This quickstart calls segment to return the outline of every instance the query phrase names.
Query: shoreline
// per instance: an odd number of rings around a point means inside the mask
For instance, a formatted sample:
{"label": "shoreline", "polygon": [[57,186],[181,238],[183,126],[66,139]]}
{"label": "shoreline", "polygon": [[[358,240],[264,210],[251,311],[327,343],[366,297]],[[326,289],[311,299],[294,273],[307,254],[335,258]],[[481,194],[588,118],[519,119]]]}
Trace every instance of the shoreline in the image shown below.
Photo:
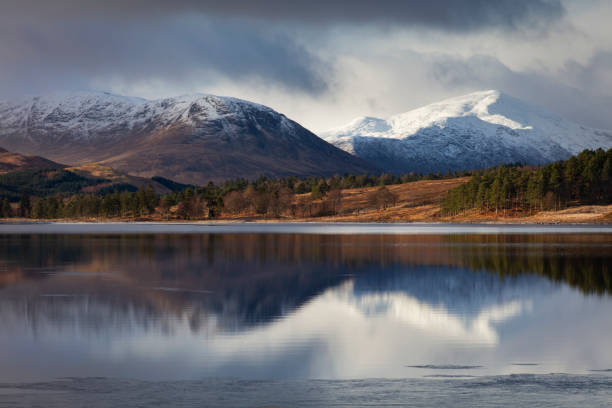
{"label": "shoreline", "polygon": [[371,210],[358,213],[316,217],[294,217],[290,216],[274,218],[249,214],[231,216],[225,215],[217,218],[207,219],[165,219],[158,212],[148,216],[133,218],[96,218],[92,217],[51,219],[7,218],[0,219],[0,225],[19,224],[132,224],[203,225],[262,224],[286,224],[307,225],[311,224],[342,225],[352,224],[357,225],[366,225],[370,224],[379,225],[421,225],[425,224],[440,225],[602,225],[612,225],[612,205],[592,205],[578,206],[556,211],[542,211],[531,215],[521,214],[498,214],[490,213],[482,214],[474,210],[458,216],[440,216],[438,206],[431,204],[408,207],[404,205],[398,205],[382,211]]}
{"label": "shoreline", "polygon": [[197,222],[83,222],[29,222],[0,224],[0,235],[25,234],[88,234],[111,235],[135,234],[246,234],[349,235],[438,235],[471,234],[480,235],[521,234],[534,235],[557,234],[599,234],[612,235],[612,225],[592,224],[488,224],[432,223],[363,223],[295,222],[202,222]]}
{"label": "shoreline", "polygon": [[522,226],[612,226],[612,222],[599,222],[589,221],[581,222],[559,221],[554,222],[532,221],[525,219],[511,220],[507,219],[499,220],[468,220],[438,221],[427,220],[417,221],[369,221],[339,220],[335,221],[327,220],[314,220],[310,221],[286,219],[261,219],[247,220],[225,219],[197,220],[122,220],[102,219],[98,220],[84,219],[67,220],[61,219],[54,220],[40,219],[0,219],[0,226],[5,225],[264,225],[268,224],[299,225],[396,225],[412,225],[417,226],[421,225],[476,226],[483,225],[498,226],[511,225]]}
{"label": "shoreline", "polygon": [[409,225],[444,225],[455,226],[460,225],[471,226],[484,225],[499,226],[508,225],[531,226],[555,226],[559,225],[576,226],[612,226],[612,222],[538,222],[521,219],[514,221],[506,219],[502,220],[486,220],[478,221],[474,220],[438,221],[425,220],[421,221],[363,221],[341,220],[336,221],[324,220],[311,221],[283,219],[264,219],[246,220],[224,219],[200,220],[114,220],[110,219],[94,220],[85,219],[81,220],[65,220],[61,219],[53,220],[14,219],[10,220],[0,219],[0,225],[43,225],[47,224],[54,225],[135,225],[258,225],[273,224],[296,225]]}

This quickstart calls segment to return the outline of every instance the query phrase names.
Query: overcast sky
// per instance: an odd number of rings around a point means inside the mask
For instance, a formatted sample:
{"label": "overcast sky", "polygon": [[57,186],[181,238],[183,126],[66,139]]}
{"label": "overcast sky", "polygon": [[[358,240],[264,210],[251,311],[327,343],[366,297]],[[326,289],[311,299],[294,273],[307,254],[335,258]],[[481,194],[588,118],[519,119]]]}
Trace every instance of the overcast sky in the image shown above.
{"label": "overcast sky", "polygon": [[75,90],[97,90],[153,98],[198,92],[239,97],[270,106],[316,132],[336,126],[362,115],[385,117],[449,97],[484,89],[498,89],[589,126],[612,129],[612,0],[312,0],[305,2],[273,0],[133,0],[3,0],[0,21],[0,98]]}

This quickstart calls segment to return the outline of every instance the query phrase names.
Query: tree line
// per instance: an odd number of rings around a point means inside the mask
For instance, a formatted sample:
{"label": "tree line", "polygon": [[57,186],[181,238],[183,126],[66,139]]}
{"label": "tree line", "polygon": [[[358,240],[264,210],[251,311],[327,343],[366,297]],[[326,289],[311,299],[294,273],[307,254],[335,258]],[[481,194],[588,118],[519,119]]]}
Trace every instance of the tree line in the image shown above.
{"label": "tree line", "polygon": [[474,174],[469,182],[449,191],[441,205],[442,215],[457,215],[468,210],[477,209],[484,213],[491,212],[530,212],[544,210],[558,210],[577,205],[596,204],[612,204],[612,150],[596,149],[598,150],[586,150],[564,161],[560,161],[537,167],[529,166],[501,166]]}
{"label": "tree line", "polygon": [[[173,215],[183,219],[213,218],[223,213],[227,215],[241,215],[250,214],[275,218],[282,216],[297,217],[314,217],[336,215],[340,214],[342,207],[342,188],[340,183],[322,179],[317,183],[313,183],[309,191],[301,194],[302,188],[297,184],[292,185],[291,180],[261,178],[253,182],[238,185],[226,184],[218,187],[211,183],[203,188],[190,188],[162,196],[160,202],[161,216],[169,216],[174,208]],[[368,195],[368,206],[375,208],[385,208],[397,202],[397,196],[384,185],[380,185],[377,189],[371,191]]]}
{"label": "tree line", "polygon": [[135,218],[148,215],[154,212],[159,202],[159,198],[150,185],[135,192],[123,191],[117,191],[103,195],[97,194],[78,194],[66,199],[58,194],[41,198],[33,197],[26,193],[22,195],[15,209],[6,197],[0,200],[0,218],[16,217],[43,219],[74,218],[101,217],[109,218],[120,217],[131,217]]}
{"label": "tree line", "polygon": [[296,177],[272,178],[261,176],[254,180],[238,179],[227,181],[218,185],[211,182],[204,186],[188,186],[176,184],[185,188],[158,196],[151,186],[133,191],[121,185],[106,186],[95,193],[80,193],[67,196],[58,192],[40,197],[25,190],[16,203],[12,199],[15,194],[0,196],[0,218],[19,217],[38,219],[77,218],[135,218],[148,216],[159,210],[161,216],[167,218],[191,219],[214,218],[223,213],[227,215],[248,214],[272,217],[288,216],[295,217],[313,217],[340,214],[343,189],[379,186],[367,196],[367,205],[372,208],[385,209],[397,202],[397,196],[385,186],[420,180],[460,176],[463,172],[451,175],[432,175],[426,176],[410,174],[402,175],[382,174],[378,176],[368,175],[350,175],[327,177],[310,177],[301,179]]}
{"label": "tree line", "polygon": [[[528,274],[537,274],[555,282],[562,282],[579,289],[586,294],[612,295],[612,263],[609,254],[596,247],[588,246],[573,251],[568,249],[563,245],[548,245],[567,242],[564,238],[556,237],[546,237],[533,235],[522,238],[532,249],[546,247],[546,251],[525,251],[511,244],[518,242],[513,236],[503,235],[449,235],[445,237],[445,241],[459,245],[450,245],[449,247],[461,261],[461,265],[467,266],[476,271],[485,271],[499,275],[500,279]],[[465,251],[465,244],[470,244],[470,251]]]}
{"label": "tree line", "polygon": [[471,171],[458,171],[458,172],[442,174],[436,173],[424,175],[417,173],[398,174],[384,173],[377,175],[362,174],[358,175],[353,174],[337,175],[330,177],[317,177],[317,176],[302,178],[291,176],[284,178],[272,178],[261,176],[252,181],[240,178],[224,182],[219,187],[223,195],[230,191],[245,191],[249,186],[258,191],[269,189],[289,189],[295,194],[313,193],[315,199],[319,199],[332,189],[350,189],[394,185],[423,180],[432,180],[462,177],[472,175]]}
{"label": "tree line", "polygon": [[[456,215],[471,209],[478,209],[482,212],[519,212],[566,208],[573,205],[590,204],[607,204],[612,202],[612,149],[606,151],[599,149],[595,151],[587,150],[566,160],[538,167],[515,165],[507,165],[480,171],[428,175],[410,174],[353,175],[299,178],[295,177],[275,178],[261,176],[254,180],[239,179],[229,180],[217,185],[211,182],[204,186],[188,186],[161,179],[166,184],[179,190],[159,196],[150,186],[136,190],[119,185],[107,186],[95,193],[73,193],[75,189],[93,182],[60,172],[47,179],[39,171],[1,176],[9,181],[9,191],[0,191],[0,217],[26,217],[40,219],[96,217],[113,218],[133,218],[144,217],[158,211],[166,218],[192,219],[213,218],[222,215],[253,214],[272,217],[286,216],[299,217],[313,217],[339,214],[342,208],[342,189],[376,187],[367,196],[367,207],[377,209],[385,209],[395,204],[398,198],[386,186],[428,179],[440,179],[473,175],[469,182],[449,191],[441,204],[442,215]],[[28,185],[36,185],[38,189],[30,193],[27,189],[15,200],[16,191],[13,187],[23,181]],[[61,186],[61,191],[53,190],[54,186]]]}

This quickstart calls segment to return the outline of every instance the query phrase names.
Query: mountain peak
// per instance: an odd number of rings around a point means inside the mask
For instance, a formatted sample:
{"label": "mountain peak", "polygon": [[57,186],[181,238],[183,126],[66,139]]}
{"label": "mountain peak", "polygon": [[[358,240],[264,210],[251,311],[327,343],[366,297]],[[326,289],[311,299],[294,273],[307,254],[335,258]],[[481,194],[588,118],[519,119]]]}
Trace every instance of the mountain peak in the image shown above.
{"label": "mountain peak", "polygon": [[483,90],[481,91],[477,91],[470,93],[444,99],[444,100],[434,103],[435,104],[462,105],[467,108],[472,108],[476,106],[487,106],[496,102],[500,99],[504,99],[510,97],[498,90]]}
{"label": "mountain peak", "polygon": [[[397,130],[399,134],[404,135],[418,132],[421,129],[433,126],[446,127],[449,121],[455,118],[474,118],[481,121],[502,126],[516,130],[529,128],[529,122],[533,114],[544,114],[542,110],[531,106],[498,90],[486,90],[451,98],[404,113],[395,115],[388,119]],[[470,119],[466,119],[465,123],[470,122]],[[553,114],[546,114],[547,117]]]}
{"label": "mountain peak", "polygon": [[564,159],[585,149],[612,146],[612,132],[590,129],[566,120],[543,109],[529,104],[497,90],[485,90],[450,98],[384,119],[372,118],[359,118],[345,125],[322,133],[323,138],[336,146],[372,162],[389,171],[404,172],[414,171],[430,172],[490,167],[500,164],[516,162],[535,164]]}
{"label": "mountain peak", "polygon": [[0,102],[0,133],[12,133],[19,129],[26,131],[50,136],[69,133],[72,139],[79,140],[94,138],[115,138],[118,133],[127,130],[143,131],[153,123],[167,127],[179,122],[190,126],[197,122],[219,120],[231,116],[245,120],[247,115],[259,111],[285,118],[266,106],[235,98],[204,94],[190,94],[153,100],[117,95],[108,92],[86,91],[56,93],[37,96],[12,102],[8,101]]}
{"label": "mountain peak", "polygon": [[42,94],[24,97],[14,101],[4,101],[5,104],[42,103],[55,105],[59,105],[91,103],[102,101],[109,101],[129,103],[145,103],[147,100],[143,98],[119,95],[104,91],[86,91],[80,90],[78,91],[65,91]]}

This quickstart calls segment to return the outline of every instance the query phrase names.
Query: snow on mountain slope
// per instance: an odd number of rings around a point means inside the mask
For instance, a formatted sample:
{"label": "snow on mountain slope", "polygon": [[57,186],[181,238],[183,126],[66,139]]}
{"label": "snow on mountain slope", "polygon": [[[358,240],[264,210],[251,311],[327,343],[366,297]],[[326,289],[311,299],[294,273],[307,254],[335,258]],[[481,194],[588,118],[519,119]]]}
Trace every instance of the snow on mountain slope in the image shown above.
{"label": "snow on mountain slope", "polygon": [[588,128],[564,119],[495,90],[488,90],[449,99],[385,119],[366,117],[359,118],[342,127],[335,128],[320,134],[322,138],[342,149],[372,162],[387,171],[402,172],[431,172],[491,167],[500,164],[517,162],[537,164],[564,159],[587,148],[608,148],[612,146],[612,132]]}
{"label": "snow on mountain slope", "polygon": [[[178,97],[149,101],[145,99],[115,95],[103,92],[77,92],[73,93],[42,96],[16,102],[0,101],[0,136],[17,132],[35,132],[55,134],[67,134],[74,139],[100,137],[118,130],[137,130],[152,124],[159,126],[168,126],[180,121],[186,124],[196,124],[204,120],[221,120],[228,117],[237,117],[241,119],[248,119],[248,114],[257,111],[274,112],[271,108],[235,98],[201,94],[183,95]],[[282,122],[289,122],[284,116],[279,114],[283,118]]]}
{"label": "snow on mountain slope", "polygon": [[36,97],[20,101],[0,101],[0,146],[20,153],[40,155],[66,164],[75,165],[98,162],[127,173],[147,177],[159,175],[185,183],[199,183],[238,177],[254,178],[261,174],[274,176],[295,175],[323,175],[348,172],[372,172],[374,167],[324,141],[297,123],[268,107],[240,99],[201,94],[187,95],[156,100],[148,100],[95,92],[80,92],[69,94]]}

